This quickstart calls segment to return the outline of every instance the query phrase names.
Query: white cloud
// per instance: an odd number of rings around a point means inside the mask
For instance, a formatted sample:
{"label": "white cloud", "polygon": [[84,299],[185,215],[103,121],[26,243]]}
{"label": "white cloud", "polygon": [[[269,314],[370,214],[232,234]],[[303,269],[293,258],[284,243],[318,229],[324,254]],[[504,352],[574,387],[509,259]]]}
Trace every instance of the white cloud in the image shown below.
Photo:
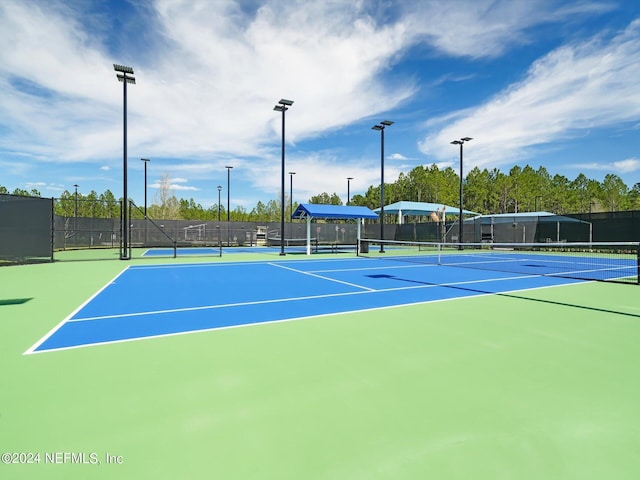
{"label": "white cloud", "polygon": [[628,173],[636,171],[640,171],[640,159],[634,158],[627,159],[606,164],[593,162],[594,163],[584,163],[569,165],[576,168],[581,168],[593,170],[601,170],[612,171],[620,173]]}
{"label": "white cloud", "polygon": [[[347,197],[348,176],[353,178],[349,183],[350,195],[359,194],[364,195],[371,185],[380,185],[380,168],[379,161],[361,158],[354,158],[347,164],[328,150],[305,155],[294,152],[287,159],[287,172],[292,171],[297,172],[293,179],[293,200],[301,203],[307,201],[313,196],[325,192],[331,195],[335,193],[346,203]],[[279,198],[281,189],[281,172],[280,165],[276,160],[252,166],[248,174],[250,182],[257,187],[272,194],[269,198]],[[394,182],[401,172],[406,170],[402,166],[385,164],[385,183]],[[288,173],[285,177],[285,194],[289,196],[290,180]]]}
{"label": "white cloud", "polygon": [[[367,2],[302,1],[291,3],[265,1],[254,13],[234,2],[212,2],[205,0],[158,0],[148,5],[152,14],[144,16],[150,38],[143,51],[129,53],[123,59],[113,58],[100,35],[92,34],[94,26],[83,23],[85,13],[59,3],[6,1],[0,7],[0,40],[5,47],[0,52],[0,81],[3,94],[0,104],[0,118],[11,118],[11,134],[0,141],[0,149],[17,145],[36,154],[68,161],[115,156],[121,147],[122,84],[117,82],[111,63],[125,63],[135,67],[137,84],[128,86],[129,152],[144,152],[145,156],[183,157],[207,159],[227,151],[243,156],[264,154],[263,142],[279,129],[279,116],[271,109],[281,95],[295,100],[286,137],[292,142],[390,109],[409,98],[417,88],[408,80],[395,79],[392,85],[384,84],[380,76],[415,42],[426,42],[452,55],[495,56],[510,44],[507,40],[537,22],[564,19],[566,14],[545,15],[539,3],[478,0],[461,8],[459,2],[413,2],[397,13],[394,23],[380,24],[373,5]],[[34,122],[33,118],[47,118],[47,122]]]}
{"label": "white cloud", "polygon": [[46,191],[63,192],[65,189],[63,185],[57,184],[53,184],[45,182],[30,182],[26,184],[26,189],[36,189],[41,192]]}
{"label": "white cloud", "polygon": [[[171,181],[169,184],[169,190],[182,191],[199,191],[199,188],[193,186],[183,185],[179,183],[175,183],[175,179],[171,179]],[[153,188],[157,189],[161,188],[161,185],[158,181],[148,185],[149,188]],[[187,180],[182,180],[185,182]]]}
{"label": "white cloud", "polygon": [[453,156],[451,140],[468,135],[475,138],[464,150],[465,168],[490,166],[495,167],[533,156],[531,148],[546,145],[553,141],[579,135],[591,128],[617,125],[637,119],[640,114],[640,91],[637,87],[637,80],[640,76],[640,20],[636,20],[625,30],[609,41],[599,38],[583,43],[561,47],[538,60],[528,71],[526,78],[484,104],[431,122],[432,128],[440,124],[447,125],[440,130],[433,132],[420,143],[423,152],[441,160]]}
{"label": "white cloud", "polygon": [[408,158],[403,155],[398,153],[396,153],[389,155],[387,158],[390,160],[408,160]]}
{"label": "white cloud", "polygon": [[[603,11],[611,7],[602,2],[578,2],[571,11],[548,1],[517,2],[493,0],[386,3],[315,0],[246,2],[195,0],[149,0],[138,18],[131,20],[144,35],[144,41],[133,41],[119,54],[115,37],[108,38],[108,22],[98,22],[83,9],[89,8],[82,2],[4,0],[0,5],[0,90],[0,126],[9,132],[0,136],[0,149],[28,156],[32,162],[70,162],[99,161],[105,173],[122,154],[122,83],[117,82],[113,62],[134,66],[137,85],[128,85],[128,157],[172,158],[172,164],[154,168],[205,179],[232,159],[240,166],[252,158],[251,168],[244,169],[258,191],[279,190],[268,182],[279,177],[256,174],[272,169],[265,162],[272,154],[274,134],[279,133],[281,117],[272,107],[283,96],[296,101],[287,114],[287,141],[293,143],[316,137],[359,120],[395,108],[412,97],[419,87],[410,76],[386,79],[390,69],[410,48],[420,45],[450,56],[494,57],[519,44],[528,42],[527,30],[536,24],[565,21],[572,16]],[[358,166],[339,165],[321,152],[312,155],[316,177],[311,179],[303,195],[337,191],[339,182],[330,173],[334,167],[342,177],[355,176],[351,191],[379,182],[375,174]],[[496,113],[475,111],[467,119],[461,112],[455,126],[479,129],[487,115],[494,118]],[[477,147],[501,138],[499,123],[487,123],[487,130],[498,134],[477,141]],[[517,92],[511,92],[503,100],[521,107]],[[388,167],[385,178],[392,182],[398,172]],[[177,181],[174,189],[197,189]],[[392,160],[407,160],[400,154]]]}
{"label": "white cloud", "polygon": [[184,185],[175,184],[171,184],[170,187],[172,190],[185,191],[197,191],[200,190],[196,187]]}
{"label": "white cloud", "polygon": [[620,161],[614,162],[613,165],[615,169],[621,172],[627,173],[628,172],[632,172],[640,170],[640,159],[636,158],[627,159]]}
{"label": "white cloud", "polygon": [[455,57],[462,56],[477,58],[488,57],[499,57],[507,50],[532,41],[527,31],[535,26],[547,23],[565,23],[577,17],[602,13],[615,8],[609,2],[581,2],[566,6],[547,0],[518,1],[506,0],[476,0],[471,2],[463,0],[438,0],[426,2],[406,2],[407,15],[405,21],[408,25],[407,30],[425,41],[444,54]]}

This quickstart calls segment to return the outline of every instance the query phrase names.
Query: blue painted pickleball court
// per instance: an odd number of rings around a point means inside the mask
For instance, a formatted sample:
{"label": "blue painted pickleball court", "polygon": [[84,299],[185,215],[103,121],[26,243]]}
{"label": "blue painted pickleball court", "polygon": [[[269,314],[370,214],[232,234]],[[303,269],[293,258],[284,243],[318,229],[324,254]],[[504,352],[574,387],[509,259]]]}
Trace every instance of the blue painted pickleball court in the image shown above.
{"label": "blue painted pickleball court", "polygon": [[180,334],[293,320],[467,297],[562,285],[579,281],[546,276],[478,270],[448,266],[417,264],[395,259],[342,258],[324,259],[166,265],[137,265],[128,267],[26,352],[33,353]]}
{"label": "blue painted pickleball court", "polygon": [[[266,246],[224,247],[196,247],[178,248],[176,252],[177,256],[220,256],[221,249],[223,255],[252,253],[265,254],[271,253],[278,255],[280,251],[280,246],[270,247]],[[149,249],[142,253],[142,257],[173,257],[173,249],[169,248],[154,248]],[[317,247],[313,244],[312,251],[317,249],[329,251],[355,251],[355,245],[341,245],[338,247],[332,248],[328,246],[321,246]],[[306,245],[288,245],[284,248],[286,253],[297,253],[302,254],[306,253]]]}

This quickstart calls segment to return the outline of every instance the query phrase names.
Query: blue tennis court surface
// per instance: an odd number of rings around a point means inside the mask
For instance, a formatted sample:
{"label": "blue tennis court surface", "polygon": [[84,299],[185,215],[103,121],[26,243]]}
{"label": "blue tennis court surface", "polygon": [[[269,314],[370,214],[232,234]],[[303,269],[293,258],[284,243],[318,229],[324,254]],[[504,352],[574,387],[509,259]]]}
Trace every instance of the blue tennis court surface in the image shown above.
{"label": "blue tennis court surface", "polygon": [[[221,247],[194,247],[192,248],[178,248],[176,252],[178,256],[185,256],[208,255],[219,256],[221,251]],[[274,249],[269,247],[222,247],[223,254],[236,253],[267,253],[270,251],[274,251]],[[146,250],[142,255],[144,257],[166,257],[173,256],[174,252],[173,248],[155,248]]]}
{"label": "blue tennis court surface", "polygon": [[[278,255],[280,252],[280,246],[252,246],[240,247],[236,246],[228,247],[193,247],[179,248],[175,251],[177,256],[220,256],[221,250],[223,255],[231,254],[252,253],[272,253]],[[343,251],[355,252],[355,245],[312,245],[312,251],[320,251],[331,252]],[[175,254],[173,248],[153,248],[145,251],[141,257],[171,257]],[[286,253],[306,253],[306,245],[288,245],[284,248]]]}
{"label": "blue tennis court surface", "polygon": [[520,274],[477,270],[447,266],[412,264],[400,260],[354,258],[329,260],[287,260],[268,262],[209,263],[176,265],[131,265],[26,352],[32,353],[161,336],[282,321],[421,303],[574,283],[578,280]]}

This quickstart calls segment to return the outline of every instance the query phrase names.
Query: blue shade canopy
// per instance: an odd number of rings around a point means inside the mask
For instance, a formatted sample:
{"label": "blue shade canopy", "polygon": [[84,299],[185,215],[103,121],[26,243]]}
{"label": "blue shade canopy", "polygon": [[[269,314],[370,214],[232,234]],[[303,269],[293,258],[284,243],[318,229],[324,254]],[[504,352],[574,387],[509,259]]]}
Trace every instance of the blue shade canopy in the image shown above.
{"label": "blue shade canopy", "polygon": [[300,204],[292,215],[293,220],[307,217],[316,218],[351,219],[356,219],[365,218],[376,219],[380,216],[364,206],[342,206],[336,205],[310,204]]}

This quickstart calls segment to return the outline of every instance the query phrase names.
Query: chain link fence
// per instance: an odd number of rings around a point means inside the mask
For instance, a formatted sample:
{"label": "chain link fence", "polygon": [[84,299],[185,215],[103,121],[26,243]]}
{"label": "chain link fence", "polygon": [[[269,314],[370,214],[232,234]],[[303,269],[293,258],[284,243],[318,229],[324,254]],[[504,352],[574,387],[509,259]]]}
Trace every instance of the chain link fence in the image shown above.
{"label": "chain link fence", "polygon": [[[0,199],[0,264],[52,261],[56,251],[83,249],[102,249],[109,252],[121,247],[121,231],[120,202],[101,203],[100,211],[109,218],[82,216],[97,209],[85,202],[78,210],[66,204],[66,211],[73,211],[73,215],[54,215],[55,199],[51,199],[1,194]],[[466,220],[464,224],[464,239],[469,242],[532,243],[553,241],[580,242],[584,241],[603,242],[640,241],[640,211],[621,211],[544,216],[522,215],[485,216]],[[286,222],[281,233],[281,222],[237,222],[164,219],[160,220],[145,219],[142,213],[137,211],[136,218],[130,219],[130,247],[171,247],[268,246],[279,247],[284,238],[285,245],[304,245],[307,235],[307,223],[298,221]],[[398,224],[384,223],[384,238],[407,241],[457,242],[459,237],[459,225],[457,221],[443,223],[431,222]],[[313,221],[310,226],[313,243],[320,249],[324,246],[355,246],[357,242],[357,224],[353,221],[331,222]],[[366,221],[361,226],[361,237],[366,238],[381,238],[380,224]],[[114,258],[111,253],[104,258]]]}

